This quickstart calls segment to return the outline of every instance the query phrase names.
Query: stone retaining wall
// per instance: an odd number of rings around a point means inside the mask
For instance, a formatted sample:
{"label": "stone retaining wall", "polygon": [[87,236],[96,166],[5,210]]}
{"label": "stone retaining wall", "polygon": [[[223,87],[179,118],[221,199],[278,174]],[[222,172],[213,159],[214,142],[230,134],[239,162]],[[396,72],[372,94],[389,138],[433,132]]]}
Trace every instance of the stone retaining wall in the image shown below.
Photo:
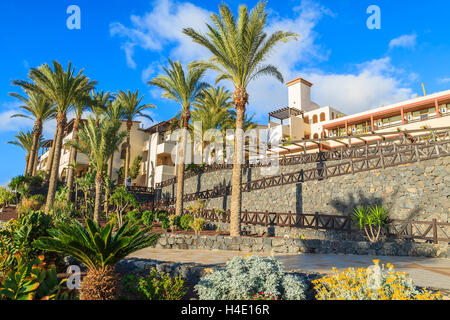
{"label": "stone retaining wall", "polygon": [[300,239],[261,237],[239,237],[217,236],[200,236],[180,234],[163,234],[158,241],[156,248],[188,250],[186,249],[215,250],[226,250],[260,252],[291,253],[320,253],[372,255],[397,256],[416,256],[446,258],[450,258],[450,248],[448,244],[435,244],[411,242],[406,241],[398,242],[384,242],[372,243],[365,241],[310,239]]}
{"label": "stone retaining wall", "polygon": [[[391,218],[409,220],[424,220],[429,221],[434,218],[441,222],[449,222],[450,208],[450,157],[444,157],[404,165],[354,174],[350,174],[317,181],[286,185],[242,193],[242,210],[257,211],[311,213],[317,212],[326,214],[349,215],[356,206],[379,203],[390,210]],[[197,177],[192,177],[185,180],[185,194],[231,184],[231,169],[203,174]],[[206,208],[230,209],[231,196],[211,199],[206,201]],[[243,170],[243,181],[254,180],[262,177],[260,172],[261,167]],[[318,164],[311,163],[304,165],[297,165],[280,167],[283,173],[293,172],[313,167]],[[176,184],[161,189],[162,198],[171,197],[175,194]],[[185,206],[195,204],[187,202]]]}

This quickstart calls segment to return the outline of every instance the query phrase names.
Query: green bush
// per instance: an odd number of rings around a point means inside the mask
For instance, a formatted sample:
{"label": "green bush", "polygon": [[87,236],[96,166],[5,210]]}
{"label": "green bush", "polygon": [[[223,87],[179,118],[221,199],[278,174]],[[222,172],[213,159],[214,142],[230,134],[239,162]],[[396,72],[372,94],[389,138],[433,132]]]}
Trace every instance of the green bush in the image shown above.
{"label": "green bush", "polygon": [[193,221],[195,216],[188,214],[181,216],[180,221],[180,226],[183,230],[188,231],[191,229],[191,224]]}
{"label": "green bush", "polygon": [[138,222],[142,217],[142,215],[140,211],[136,209],[133,210],[128,212],[127,215],[128,220],[130,220],[130,222]]}
{"label": "green bush", "polygon": [[23,260],[19,253],[15,257],[17,262],[17,266],[16,270],[10,270],[0,282],[0,299],[11,300],[31,300],[35,299],[46,300],[66,300],[71,298],[70,294],[64,291],[63,285],[67,280],[58,281],[56,269],[54,265],[47,267],[44,262],[44,256],[40,256],[32,261]]}
{"label": "green bush", "polygon": [[157,221],[161,223],[161,228],[164,229],[168,229],[170,226],[170,222],[167,211],[163,210],[157,210],[155,214],[155,218]]}
{"label": "green bush", "polygon": [[151,211],[144,211],[142,214],[142,220],[143,224],[147,226],[151,226],[154,221],[155,218],[153,212]]}
{"label": "green bush", "polygon": [[181,217],[177,215],[171,215],[169,218],[169,222],[171,230],[176,230],[174,229],[180,228],[180,219]]}
{"label": "green bush", "polygon": [[0,208],[6,207],[7,206],[13,202],[15,201],[15,197],[14,193],[10,191],[4,187],[0,187]]}
{"label": "green bush", "polygon": [[[20,216],[18,219],[9,221],[4,228],[0,232],[0,275],[5,274],[11,270],[15,270],[17,266],[17,262],[14,256],[18,253],[20,253],[24,262],[32,261],[44,252],[38,249],[34,245],[34,241],[40,237],[49,235],[49,231],[53,228],[52,216],[39,211],[29,212],[25,215]],[[62,257],[55,254],[50,254],[46,256],[50,261],[61,262]]]}
{"label": "green bush", "polygon": [[273,257],[262,257],[255,255],[244,257],[236,257],[226,263],[225,268],[220,268],[202,278],[195,288],[201,300],[250,300],[257,294],[263,292],[267,295],[270,295],[276,299],[295,300],[300,300],[305,299],[305,291],[306,287],[300,276],[285,273],[282,264]]}
{"label": "green bush", "polygon": [[191,227],[195,232],[198,235],[200,231],[201,231],[205,230],[206,226],[206,220],[202,218],[195,218],[191,223],[190,225]]}
{"label": "green bush", "polygon": [[158,273],[154,267],[148,276],[127,275],[123,281],[124,290],[133,295],[133,298],[149,300],[181,300],[185,295],[187,291],[184,285],[184,280],[182,280],[181,276],[171,278],[168,273]]}

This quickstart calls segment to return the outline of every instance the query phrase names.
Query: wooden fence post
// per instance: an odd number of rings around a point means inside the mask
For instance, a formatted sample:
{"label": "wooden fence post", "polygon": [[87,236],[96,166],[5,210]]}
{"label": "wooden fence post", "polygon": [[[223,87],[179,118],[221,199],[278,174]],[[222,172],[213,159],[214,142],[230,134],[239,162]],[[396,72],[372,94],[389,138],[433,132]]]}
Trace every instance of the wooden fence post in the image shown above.
{"label": "wooden fence post", "polygon": [[319,216],[318,212],[315,212],[315,229],[318,230],[319,228]]}
{"label": "wooden fence post", "polygon": [[437,220],[434,218],[432,221],[433,237],[433,242],[434,244],[438,244],[438,240],[437,227]]}

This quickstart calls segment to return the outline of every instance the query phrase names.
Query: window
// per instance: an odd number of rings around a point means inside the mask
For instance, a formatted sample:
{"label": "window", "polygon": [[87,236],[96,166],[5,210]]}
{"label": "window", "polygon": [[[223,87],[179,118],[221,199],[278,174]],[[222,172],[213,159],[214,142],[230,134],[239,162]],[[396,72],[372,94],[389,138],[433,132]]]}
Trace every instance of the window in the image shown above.
{"label": "window", "polygon": [[320,119],[321,123],[323,121],[325,121],[325,114],[323,111],[320,115]]}
{"label": "window", "polygon": [[334,112],[332,112],[331,115],[331,119],[334,120],[335,116]]}
{"label": "window", "polygon": [[318,134],[316,132],[313,136],[314,139],[317,139],[318,138]]}
{"label": "window", "polygon": [[317,115],[313,115],[313,122],[314,124],[318,122],[318,118]]}
{"label": "window", "polygon": [[304,123],[310,124],[309,123],[309,118],[310,117],[306,116],[304,118]]}

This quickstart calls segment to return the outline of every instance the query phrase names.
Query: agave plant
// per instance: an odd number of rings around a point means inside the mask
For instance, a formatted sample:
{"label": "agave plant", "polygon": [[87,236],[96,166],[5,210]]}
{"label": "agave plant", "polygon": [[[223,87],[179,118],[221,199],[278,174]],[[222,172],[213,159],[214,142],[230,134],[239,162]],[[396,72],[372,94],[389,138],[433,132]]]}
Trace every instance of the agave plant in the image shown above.
{"label": "agave plant", "polygon": [[364,229],[366,235],[370,242],[374,242],[378,241],[381,231],[384,226],[389,223],[388,216],[389,218],[389,212],[382,206],[375,205],[368,207],[359,207],[354,209],[353,213],[351,217],[355,223],[361,230]]}
{"label": "agave plant", "polygon": [[91,219],[87,218],[85,222],[86,227],[77,221],[70,225],[62,225],[55,229],[49,231],[50,237],[42,237],[35,242],[35,246],[41,249],[60,253],[68,255],[76,259],[85,265],[88,270],[87,275],[82,279],[80,299],[85,300],[110,300],[115,299],[118,295],[118,289],[119,279],[114,270],[114,265],[128,255],[138,250],[154,245],[160,235],[149,233],[149,228],[140,228],[139,226],[126,223],[113,234],[113,224],[109,223],[105,227],[101,227]]}

